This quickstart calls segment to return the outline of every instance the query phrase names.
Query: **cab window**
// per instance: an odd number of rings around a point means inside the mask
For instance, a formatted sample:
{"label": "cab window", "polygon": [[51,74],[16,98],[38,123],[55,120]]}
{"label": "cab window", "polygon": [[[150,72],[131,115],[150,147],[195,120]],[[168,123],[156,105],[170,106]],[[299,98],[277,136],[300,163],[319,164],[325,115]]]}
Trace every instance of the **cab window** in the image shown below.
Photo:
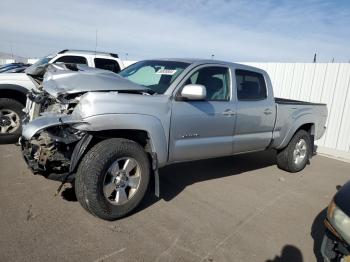
{"label": "cab window", "polygon": [[263,75],[259,73],[246,70],[236,70],[235,72],[237,88],[237,94],[238,100],[248,101],[251,100],[261,100],[266,99],[267,95],[266,86],[265,81]]}
{"label": "cab window", "polygon": [[117,61],[110,59],[96,58],[94,59],[95,67],[97,68],[112,71],[112,72],[119,73],[120,71],[120,67]]}
{"label": "cab window", "polygon": [[197,84],[204,85],[206,88],[207,96],[207,100],[212,101],[228,101],[230,96],[230,84],[229,77],[230,77],[228,68],[224,67],[217,67],[213,66],[211,67],[205,67],[200,69],[192,74],[185,83],[185,85],[190,84]]}
{"label": "cab window", "polygon": [[87,59],[85,57],[79,56],[61,56],[61,57],[54,61],[54,63],[58,63],[73,64],[80,64],[87,65]]}

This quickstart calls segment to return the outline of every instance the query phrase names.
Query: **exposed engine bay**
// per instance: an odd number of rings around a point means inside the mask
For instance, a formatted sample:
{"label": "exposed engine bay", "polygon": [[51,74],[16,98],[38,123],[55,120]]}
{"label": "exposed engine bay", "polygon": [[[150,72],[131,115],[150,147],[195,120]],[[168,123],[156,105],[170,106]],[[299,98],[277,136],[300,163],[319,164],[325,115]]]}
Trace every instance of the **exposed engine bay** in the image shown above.
{"label": "exposed engine bay", "polygon": [[49,114],[47,113],[54,114],[71,114],[73,111],[75,106],[78,104],[81,94],[72,94],[62,95],[58,98],[55,98],[45,91],[37,91],[31,90],[27,95],[27,101],[25,111],[25,122],[30,121],[42,115]]}
{"label": "exposed engine bay", "polygon": [[66,175],[68,175],[70,171],[71,162],[74,149],[79,141],[84,137],[85,133],[67,126],[55,126],[39,132],[29,140],[22,140],[21,143],[25,159],[35,174],[39,174],[54,180],[58,180],[62,181]]}
{"label": "exposed engine bay", "polygon": [[67,115],[71,114],[83,95],[88,92],[105,92],[128,93],[133,93],[145,95],[153,94],[154,92],[148,88],[137,85],[110,71],[103,70],[79,65],[61,64],[52,64],[32,69],[26,73],[37,88],[31,90],[27,96],[27,101],[25,110],[25,123],[45,114],[60,114]]}

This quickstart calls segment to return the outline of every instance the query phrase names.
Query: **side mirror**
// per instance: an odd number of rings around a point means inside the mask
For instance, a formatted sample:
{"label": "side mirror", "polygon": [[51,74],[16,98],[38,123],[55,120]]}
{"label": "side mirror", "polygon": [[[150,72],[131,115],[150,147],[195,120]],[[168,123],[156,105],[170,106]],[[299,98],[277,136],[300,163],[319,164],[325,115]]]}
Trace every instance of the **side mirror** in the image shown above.
{"label": "side mirror", "polygon": [[206,88],[204,85],[194,84],[189,84],[184,86],[181,92],[181,97],[188,100],[202,100],[206,99]]}

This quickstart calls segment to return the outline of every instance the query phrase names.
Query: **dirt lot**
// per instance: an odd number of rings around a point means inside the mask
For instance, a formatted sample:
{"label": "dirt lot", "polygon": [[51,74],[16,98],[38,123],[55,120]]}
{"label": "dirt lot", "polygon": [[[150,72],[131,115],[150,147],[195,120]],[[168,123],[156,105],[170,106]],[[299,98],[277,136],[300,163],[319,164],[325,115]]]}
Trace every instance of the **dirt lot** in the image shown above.
{"label": "dirt lot", "polygon": [[161,198],[157,199],[151,195],[147,199],[135,213],[128,217],[114,222],[107,222],[94,217],[83,210],[79,205],[68,185],[61,195],[55,197],[54,194],[59,184],[31,174],[20,155],[19,148],[13,145],[0,145],[0,261],[251,261],[316,261],[319,251],[323,225],[324,210],[336,190],[336,185],[345,183],[349,179],[350,164],[318,156],[313,158],[311,164],[302,173],[292,174],[281,171],[275,166],[273,152],[260,153],[174,165],[161,170]]}

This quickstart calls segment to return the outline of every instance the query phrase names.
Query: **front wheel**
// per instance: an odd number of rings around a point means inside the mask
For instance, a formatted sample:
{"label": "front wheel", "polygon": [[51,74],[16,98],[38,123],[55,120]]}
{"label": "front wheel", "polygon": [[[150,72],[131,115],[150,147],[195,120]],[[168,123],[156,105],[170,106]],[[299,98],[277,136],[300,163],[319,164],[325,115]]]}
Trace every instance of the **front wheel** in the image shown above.
{"label": "front wheel", "polygon": [[99,217],[106,220],[115,220],[128,214],[137,207],[146,193],[149,184],[150,176],[150,164],[146,153],[140,145],[130,140],[124,139],[115,138],[102,141],[93,147],[84,157],[79,166],[76,176],[75,187],[77,198],[80,203],[86,210]]}
{"label": "front wheel", "polygon": [[311,141],[310,134],[304,130],[299,130],[293,137],[289,143],[287,147],[277,152],[277,164],[279,168],[289,172],[298,172],[304,169],[309,160],[311,153]]}

